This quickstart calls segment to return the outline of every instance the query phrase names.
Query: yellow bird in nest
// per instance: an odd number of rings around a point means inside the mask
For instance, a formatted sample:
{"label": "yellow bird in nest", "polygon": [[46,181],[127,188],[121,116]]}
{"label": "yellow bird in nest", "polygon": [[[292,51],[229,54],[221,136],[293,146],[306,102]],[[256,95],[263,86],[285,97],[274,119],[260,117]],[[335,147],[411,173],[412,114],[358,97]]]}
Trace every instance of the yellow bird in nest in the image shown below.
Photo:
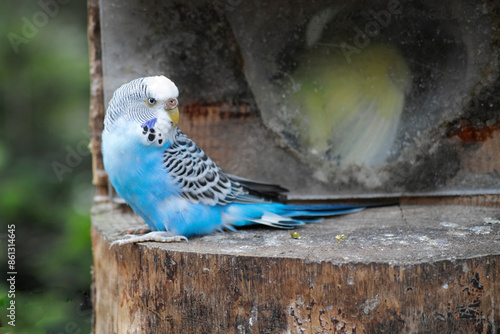
{"label": "yellow bird in nest", "polygon": [[411,87],[411,72],[398,48],[389,44],[377,44],[373,42],[347,58],[339,43],[329,44],[316,44],[298,59],[298,67],[291,75],[294,85],[292,100],[299,111],[294,121],[298,129],[300,142],[311,154],[344,164],[353,164],[369,166],[379,165],[387,160],[396,135],[405,100],[405,95]]}

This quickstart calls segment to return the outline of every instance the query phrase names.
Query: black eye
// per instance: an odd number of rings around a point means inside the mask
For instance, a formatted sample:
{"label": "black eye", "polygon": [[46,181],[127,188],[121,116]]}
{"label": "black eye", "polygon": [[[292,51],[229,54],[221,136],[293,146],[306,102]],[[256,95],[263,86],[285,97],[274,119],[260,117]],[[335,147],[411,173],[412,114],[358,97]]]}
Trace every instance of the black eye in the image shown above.
{"label": "black eye", "polygon": [[156,99],[150,97],[150,98],[147,99],[146,102],[149,106],[154,106],[156,103],[157,102]]}

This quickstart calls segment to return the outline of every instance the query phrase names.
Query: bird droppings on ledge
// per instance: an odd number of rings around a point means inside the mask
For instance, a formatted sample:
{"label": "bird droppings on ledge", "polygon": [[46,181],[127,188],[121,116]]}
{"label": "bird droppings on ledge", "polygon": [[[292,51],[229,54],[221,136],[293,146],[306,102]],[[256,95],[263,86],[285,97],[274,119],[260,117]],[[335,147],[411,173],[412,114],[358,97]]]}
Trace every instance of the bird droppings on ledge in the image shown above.
{"label": "bird droppings on ledge", "polygon": [[[363,263],[380,262],[388,262],[401,265],[442,260],[453,260],[459,258],[468,258],[486,254],[500,254],[500,225],[491,218],[500,216],[500,210],[495,208],[454,206],[417,206],[407,205],[372,208],[353,214],[324,220],[323,222],[305,225],[291,232],[289,231],[258,227],[212,234],[207,236],[190,238],[188,242],[164,244],[158,243],[145,243],[135,247],[152,247],[175,251],[225,254],[229,255],[289,257],[298,258],[313,262],[328,261],[335,263],[359,262]],[[145,223],[137,216],[122,209],[113,209],[111,204],[97,204],[94,208],[93,220],[95,227],[108,237],[110,242],[119,238],[122,231],[132,227],[141,227]]]}

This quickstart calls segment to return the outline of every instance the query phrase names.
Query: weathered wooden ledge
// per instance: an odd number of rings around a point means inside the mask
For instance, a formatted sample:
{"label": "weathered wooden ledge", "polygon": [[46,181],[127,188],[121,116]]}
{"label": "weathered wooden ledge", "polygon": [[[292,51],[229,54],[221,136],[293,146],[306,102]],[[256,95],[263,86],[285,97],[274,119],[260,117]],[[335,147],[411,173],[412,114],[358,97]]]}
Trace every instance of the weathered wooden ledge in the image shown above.
{"label": "weathered wooden ledge", "polygon": [[[292,239],[290,231],[258,228],[222,233],[191,239],[187,242],[170,244],[146,243],[109,248],[109,243],[120,237],[120,232],[132,226],[142,225],[141,220],[127,211],[108,204],[99,204],[94,207],[92,234],[94,256],[95,308],[95,333],[398,333],[492,333],[500,329],[500,210],[492,207],[441,205],[405,205],[376,208],[306,226],[296,230],[303,238]],[[347,237],[339,243],[336,238],[339,234]]]}

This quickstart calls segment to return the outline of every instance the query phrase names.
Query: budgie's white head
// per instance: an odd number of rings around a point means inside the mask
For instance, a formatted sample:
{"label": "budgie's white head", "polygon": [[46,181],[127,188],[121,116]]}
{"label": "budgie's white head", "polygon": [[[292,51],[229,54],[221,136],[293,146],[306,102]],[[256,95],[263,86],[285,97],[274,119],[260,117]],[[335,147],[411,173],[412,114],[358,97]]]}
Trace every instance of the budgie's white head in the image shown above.
{"label": "budgie's white head", "polygon": [[106,131],[113,131],[116,124],[123,124],[125,121],[130,127],[142,128],[143,133],[148,139],[145,143],[149,144],[154,142],[161,145],[165,142],[161,137],[166,138],[172,136],[179,120],[179,114],[177,97],[179,93],[175,84],[169,79],[164,76],[151,76],[137,79],[123,85],[115,91],[107,109],[104,122]]}

